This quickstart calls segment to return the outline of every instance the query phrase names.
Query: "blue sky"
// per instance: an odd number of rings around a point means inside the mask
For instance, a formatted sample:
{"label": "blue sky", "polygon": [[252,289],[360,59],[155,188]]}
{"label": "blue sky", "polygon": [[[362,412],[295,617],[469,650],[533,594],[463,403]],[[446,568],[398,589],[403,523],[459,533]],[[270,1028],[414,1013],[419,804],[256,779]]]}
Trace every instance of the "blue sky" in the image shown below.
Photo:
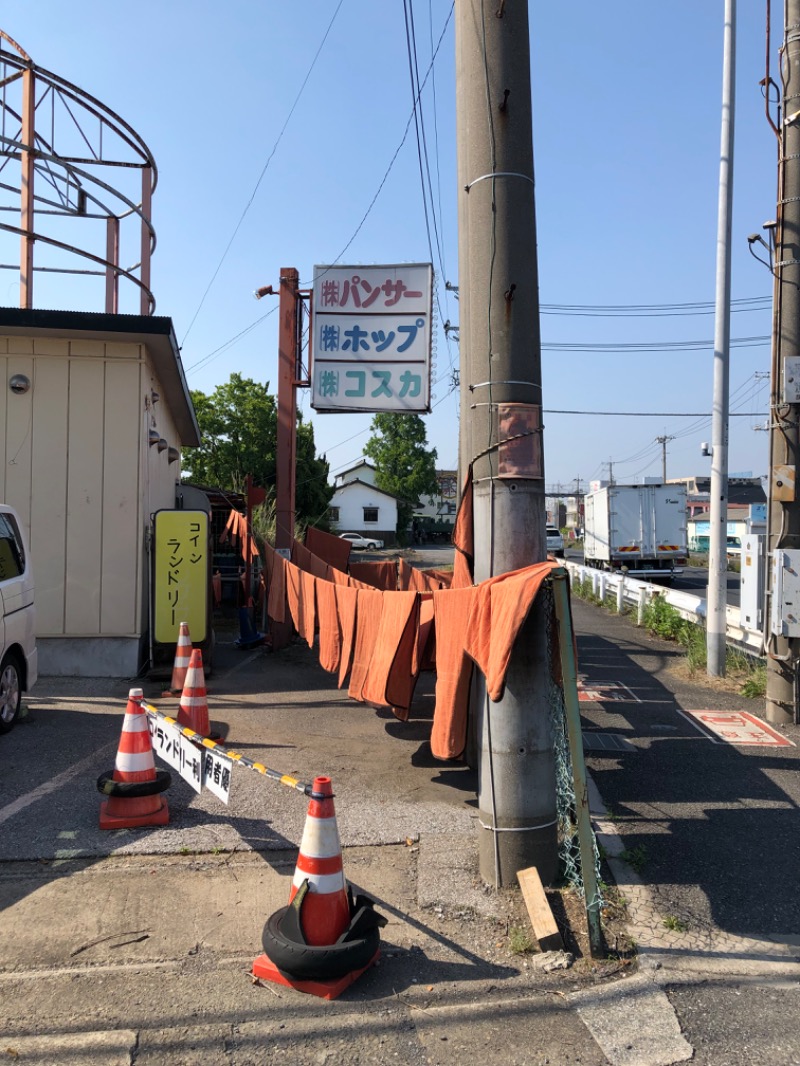
{"label": "blue sky", "polygon": [[[147,141],[160,169],[152,212],[159,240],[151,275],[159,313],[173,317],[190,386],[209,393],[234,371],[276,385],[277,314],[271,314],[230,347],[225,345],[277,304],[253,299],[254,288],[277,283],[281,266],[295,266],[309,280],[314,264],[334,261],[348,244],[345,263],[429,261],[415,135],[411,130],[370,212],[365,216],[403,137],[412,108],[405,26],[401,0],[307,0],[301,5],[251,0],[142,0],[135,5],[83,0],[76,7],[57,0],[6,0],[0,25],[38,64],[77,84],[120,114]],[[553,305],[591,306],[705,303],[713,302],[721,111],[722,0],[675,0],[670,4],[576,0],[572,4],[530,3],[537,220],[545,411],[705,412],[711,410],[712,350],[631,352],[617,346],[712,339],[714,314],[613,316],[554,312]],[[761,96],[765,47],[764,5],[739,3],[733,242],[733,299],[764,298],[758,310],[738,310],[732,317],[732,337],[765,337],[770,331],[770,274],[749,255],[746,238],[775,214],[776,150]],[[709,472],[699,444],[711,436],[709,421],[673,417],[612,417],[545,414],[545,462],[548,487],[606,476],[609,459],[620,482],[661,473],[661,450],[654,437],[668,434],[668,476]],[[446,279],[457,285],[454,33],[451,18],[422,102]],[[761,340],[731,352],[732,408],[760,415],[731,419],[729,470],[765,474],[768,434],[753,429],[767,417],[768,387],[769,344]],[[433,412],[425,421],[441,467],[456,466],[458,393],[450,388],[451,365],[458,365],[458,346],[439,329]],[[367,438],[370,416],[311,415],[307,392],[299,400],[334,471],[356,461]],[[450,14],[451,0],[414,0],[417,52],[423,72]],[[101,290],[36,280],[40,306],[102,310]],[[2,302],[13,306],[19,298],[12,274],[4,272]],[[549,344],[610,344],[604,351],[551,350]],[[443,314],[458,323],[458,303],[441,288]],[[3,263],[17,254],[17,242],[1,238]],[[771,62],[774,77],[781,26],[775,21]],[[330,30],[291,117],[291,110],[329,26]],[[252,202],[221,266],[220,261],[251,196]]]}

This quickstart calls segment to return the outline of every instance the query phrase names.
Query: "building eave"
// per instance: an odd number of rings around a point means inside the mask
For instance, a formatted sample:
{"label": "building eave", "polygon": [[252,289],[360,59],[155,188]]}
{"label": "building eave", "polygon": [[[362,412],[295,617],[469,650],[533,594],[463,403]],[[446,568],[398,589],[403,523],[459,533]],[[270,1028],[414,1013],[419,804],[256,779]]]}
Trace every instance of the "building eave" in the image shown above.
{"label": "building eave", "polygon": [[201,435],[184,372],[172,321],[170,317],[16,308],[0,308],[0,333],[7,336],[39,336],[56,338],[145,345],[152,360],[165,395],[165,402],[169,405],[182,446],[195,447],[200,444]]}

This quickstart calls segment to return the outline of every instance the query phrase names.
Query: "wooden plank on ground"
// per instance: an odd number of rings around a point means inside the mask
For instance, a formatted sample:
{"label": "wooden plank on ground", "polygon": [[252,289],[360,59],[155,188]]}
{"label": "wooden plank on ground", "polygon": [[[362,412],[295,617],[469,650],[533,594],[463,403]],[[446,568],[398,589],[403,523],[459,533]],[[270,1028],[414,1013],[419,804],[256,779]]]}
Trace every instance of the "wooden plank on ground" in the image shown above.
{"label": "wooden plank on ground", "polygon": [[542,951],[563,950],[563,943],[561,935],[546,896],[537,868],[531,867],[517,872],[517,876],[534,932]]}

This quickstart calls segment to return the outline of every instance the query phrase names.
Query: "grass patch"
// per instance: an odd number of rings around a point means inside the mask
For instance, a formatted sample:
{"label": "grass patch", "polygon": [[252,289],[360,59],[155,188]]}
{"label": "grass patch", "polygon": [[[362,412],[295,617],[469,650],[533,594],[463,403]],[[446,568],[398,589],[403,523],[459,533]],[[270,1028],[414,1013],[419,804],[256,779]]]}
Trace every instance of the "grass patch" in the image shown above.
{"label": "grass patch", "polygon": [[637,873],[641,873],[645,866],[647,861],[647,851],[644,845],[638,845],[631,849],[626,849],[620,853],[620,859],[628,863]]}
{"label": "grass patch", "polygon": [[667,915],[663,920],[663,924],[666,929],[677,932],[686,932],[689,927],[686,922],[674,915]]}
{"label": "grass patch", "polygon": [[512,926],[508,933],[509,949],[513,955],[518,955],[532,952],[538,950],[538,944],[534,936],[531,931],[520,926]]}

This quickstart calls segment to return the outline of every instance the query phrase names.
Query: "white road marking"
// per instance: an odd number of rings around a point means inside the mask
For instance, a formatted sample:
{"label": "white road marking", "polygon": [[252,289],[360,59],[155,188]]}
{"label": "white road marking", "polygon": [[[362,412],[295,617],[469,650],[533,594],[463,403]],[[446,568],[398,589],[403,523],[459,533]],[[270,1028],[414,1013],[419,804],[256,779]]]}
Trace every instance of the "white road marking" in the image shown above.
{"label": "white road marking", "polygon": [[0,825],[8,820],[30,805],[60,788],[70,780],[96,764],[101,757],[110,756],[117,751],[118,741],[113,741],[94,752],[52,779],[0,809]]}

